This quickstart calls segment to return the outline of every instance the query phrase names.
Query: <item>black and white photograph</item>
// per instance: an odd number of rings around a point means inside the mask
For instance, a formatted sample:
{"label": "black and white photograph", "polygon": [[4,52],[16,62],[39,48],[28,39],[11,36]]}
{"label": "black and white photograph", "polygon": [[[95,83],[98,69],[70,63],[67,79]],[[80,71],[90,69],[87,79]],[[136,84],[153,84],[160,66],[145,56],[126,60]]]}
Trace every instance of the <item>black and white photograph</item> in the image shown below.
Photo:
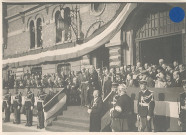
{"label": "black and white photograph", "polygon": [[91,1],[64,1],[41,1],[37,2],[27,1],[1,1],[2,29],[2,77],[1,82],[2,96],[0,101],[2,106],[1,119],[3,133],[12,132],[44,132],[48,133],[55,132],[134,132],[151,132],[155,133],[164,132],[186,132],[186,20],[185,16],[186,12],[186,1],[179,2],[147,2],[103,1],[105,2]]}

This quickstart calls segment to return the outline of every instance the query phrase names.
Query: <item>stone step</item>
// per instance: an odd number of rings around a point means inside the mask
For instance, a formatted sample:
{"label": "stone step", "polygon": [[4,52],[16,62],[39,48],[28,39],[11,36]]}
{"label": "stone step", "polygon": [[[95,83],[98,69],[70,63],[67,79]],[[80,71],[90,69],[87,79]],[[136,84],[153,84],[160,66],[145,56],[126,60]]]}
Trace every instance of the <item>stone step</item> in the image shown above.
{"label": "stone step", "polygon": [[58,132],[88,132],[89,130],[89,114],[87,112],[87,108],[78,106],[68,106],[66,111],[63,112],[63,115],[57,117],[57,121],[53,121],[52,124],[52,126],[47,126],[46,129],[47,131]]}
{"label": "stone step", "polygon": [[80,117],[82,118],[78,117],[72,117],[64,115],[60,115],[62,116],[58,116],[57,119],[59,120],[72,121],[78,122],[87,123],[85,124],[89,123],[89,117]]}
{"label": "stone step", "polygon": [[88,132],[88,129],[81,129],[83,128],[80,129],[76,127],[77,128],[71,127],[70,128],[67,124],[66,126],[60,125],[51,125],[53,126],[48,126],[44,129],[47,131],[54,132]]}

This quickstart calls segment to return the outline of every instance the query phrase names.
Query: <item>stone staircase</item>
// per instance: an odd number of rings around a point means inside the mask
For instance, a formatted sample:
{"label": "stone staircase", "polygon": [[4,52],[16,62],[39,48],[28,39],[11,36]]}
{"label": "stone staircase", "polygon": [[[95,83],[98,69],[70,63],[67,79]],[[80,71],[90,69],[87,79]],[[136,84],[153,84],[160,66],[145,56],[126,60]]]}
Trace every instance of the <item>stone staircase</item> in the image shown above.
{"label": "stone staircase", "polygon": [[54,121],[52,122],[52,126],[47,126],[46,129],[45,127],[46,131],[55,132],[88,132],[89,130],[89,114],[87,113],[87,109],[86,107],[76,106],[68,106],[66,111],[63,112],[63,115],[61,115],[57,117],[57,121]]}

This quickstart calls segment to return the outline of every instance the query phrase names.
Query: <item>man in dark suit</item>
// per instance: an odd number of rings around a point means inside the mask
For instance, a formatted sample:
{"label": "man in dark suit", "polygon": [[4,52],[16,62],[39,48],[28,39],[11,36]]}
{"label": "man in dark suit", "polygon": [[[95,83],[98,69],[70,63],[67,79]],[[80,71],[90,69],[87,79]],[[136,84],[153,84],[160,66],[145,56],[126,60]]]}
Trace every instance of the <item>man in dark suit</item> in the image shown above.
{"label": "man in dark suit", "polygon": [[90,124],[89,131],[92,132],[100,132],[101,128],[101,115],[103,106],[103,102],[100,96],[99,90],[94,90],[93,95],[94,98],[88,110],[88,112],[90,115]]}
{"label": "man in dark suit", "polygon": [[98,79],[98,74],[93,65],[90,69],[89,83],[93,85],[93,87],[94,87],[98,90],[100,90]]}
{"label": "man in dark suit", "polygon": [[154,131],[153,119],[154,113],[155,104],[154,99],[153,92],[147,89],[147,82],[145,81],[140,81],[140,87],[141,91],[139,92],[138,99],[138,104],[137,102],[138,109],[138,113],[137,117],[140,124],[139,125],[138,130],[142,132],[144,132],[147,127],[147,129],[148,132]]}
{"label": "man in dark suit", "polygon": [[33,94],[30,90],[30,87],[27,87],[27,91],[26,95],[25,104],[24,105],[26,113],[26,117],[27,121],[25,126],[32,126],[33,114],[34,103],[35,101],[34,96],[34,92]]}
{"label": "man in dark suit", "polygon": [[4,113],[5,111],[5,117],[4,122],[10,122],[10,113],[11,99],[11,95],[9,91],[9,88],[5,87],[5,91],[6,89],[5,94],[3,100],[3,107],[2,105],[3,109]]}
{"label": "man in dark suit", "polygon": [[186,131],[186,80],[183,80],[183,86],[184,92],[180,94],[180,107],[179,120],[179,124],[181,127],[182,131]]}
{"label": "man in dark suit", "polygon": [[179,72],[178,71],[174,71],[176,72],[173,72],[173,87],[181,87],[181,83],[182,83]]}
{"label": "man in dark suit", "polygon": [[13,123],[16,124],[20,124],[20,111],[22,104],[22,97],[20,93],[18,93],[18,89],[16,86],[15,92],[15,96],[13,100],[13,106],[12,104],[14,115],[14,119]]}

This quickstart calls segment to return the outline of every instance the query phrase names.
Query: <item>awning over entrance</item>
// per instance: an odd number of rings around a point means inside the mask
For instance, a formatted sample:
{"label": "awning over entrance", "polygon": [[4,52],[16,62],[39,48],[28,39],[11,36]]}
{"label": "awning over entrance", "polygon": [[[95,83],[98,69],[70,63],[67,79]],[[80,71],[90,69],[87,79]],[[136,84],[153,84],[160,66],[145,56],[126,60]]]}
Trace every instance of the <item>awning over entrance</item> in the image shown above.
{"label": "awning over entrance", "polygon": [[15,58],[10,58],[3,60],[3,65],[12,65],[12,64],[20,66],[33,65],[45,62],[53,61],[66,60],[83,56],[96,49],[103,45],[112,39],[118,31],[119,31],[126,20],[129,14],[136,8],[137,4],[135,3],[127,3],[118,15],[102,32],[98,34],[93,38],[87,41],[87,42],[80,45],[78,45],[74,47],[62,49],[54,50],[43,52],[37,54],[24,56]]}

